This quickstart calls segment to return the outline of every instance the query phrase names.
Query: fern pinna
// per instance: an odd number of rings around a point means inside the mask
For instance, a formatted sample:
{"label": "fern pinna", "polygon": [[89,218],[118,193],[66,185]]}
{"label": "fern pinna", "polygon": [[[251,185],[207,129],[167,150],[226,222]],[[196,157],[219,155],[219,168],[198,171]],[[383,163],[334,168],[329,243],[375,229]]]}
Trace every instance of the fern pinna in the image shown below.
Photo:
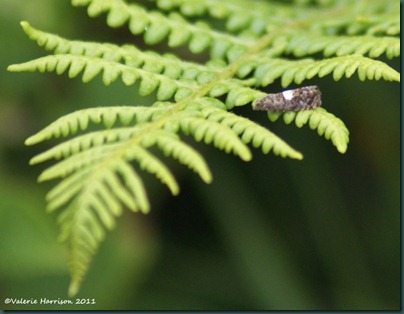
{"label": "fern pinna", "polygon": [[[105,229],[111,229],[124,208],[147,213],[150,206],[141,176],[130,164],[135,161],[142,170],[152,173],[175,195],[179,193],[179,187],[173,175],[163,161],[154,155],[149,148],[156,147],[166,156],[174,158],[194,171],[208,184],[213,179],[208,166],[201,154],[183,141],[179,134],[183,134],[237,156],[246,161],[251,160],[251,152],[247,144],[282,157],[301,159],[303,155],[266,128],[229,110],[239,106],[253,106],[271,90],[270,85],[279,79],[284,88],[293,83],[300,84],[309,79],[331,75],[336,80],[357,74],[360,80],[377,80],[400,81],[400,74],[385,63],[375,59],[383,55],[390,59],[400,55],[399,3],[391,0],[365,1],[331,0],[327,1],[167,0],[148,1],[147,8],[141,6],[142,1],[116,0],[72,0],[73,6],[85,6],[91,18],[105,13],[109,27],[128,27],[133,35],[143,34],[145,43],[150,45],[164,41],[171,47],[186,45],[192,53],[197,54],[209,50],[210,61],[203,64],[182,60],[171,54],[161,54],[140,50],[133,45],[119,45],[68,40],[33,28],[26,22],[20,23],[28,37],[54,54],[24,63],[10,66],[9,71],[49,71],[68,75],[71,79],[82,73],[82,82],[88,82],[100,74],[105,85],[120,79],[127,87],[139,82],[138,94],[145,95],[155,92],[156,101],[146,106],[118,106],[83,109],[60,118],[27,140],[26,145],[32,145],[53,138],[73,136],[32,159],[31,165],[53,159],[59,160],[39,176],[40,181],[61,178],[60,182],[47,195],[48,211],[63,209],[58,219],[61,227],[60,239],[67,244],[70,254],[70,270],[72,278],[69,293],[70,297],[77,293],[92,257],[105,235]],[[329,139],[340,153],[346,152],[349,133],[343,122],[322,107],[311,110],[296,112],[268,112],[268,125],[282,116],[285,123],[294,123],[298,127],[308,124],[310,128]],[[87,130],[92,124],[98,124],[102,128]],[[330,108],[332,103],[324,98],[325,107]]]}

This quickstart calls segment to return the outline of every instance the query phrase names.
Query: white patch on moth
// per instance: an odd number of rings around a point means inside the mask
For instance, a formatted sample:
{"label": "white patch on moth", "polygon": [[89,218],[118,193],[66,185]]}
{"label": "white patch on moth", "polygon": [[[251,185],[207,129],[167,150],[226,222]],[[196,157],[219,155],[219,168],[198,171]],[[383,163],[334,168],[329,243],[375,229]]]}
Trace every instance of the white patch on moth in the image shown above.
{"label": "white patch on moth", "polygon": [[282,93],[285,100],[291,100],[293,97],[293,90],[288,90],[286,91],[285,91]]}

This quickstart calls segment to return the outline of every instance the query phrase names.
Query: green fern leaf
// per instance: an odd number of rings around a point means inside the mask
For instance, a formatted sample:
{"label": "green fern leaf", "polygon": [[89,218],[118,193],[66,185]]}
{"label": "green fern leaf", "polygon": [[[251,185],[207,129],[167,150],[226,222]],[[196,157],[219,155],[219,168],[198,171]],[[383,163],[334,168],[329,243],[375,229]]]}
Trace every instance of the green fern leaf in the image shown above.
{"label": "green fern leaf", "polygon": [[226,29],[233,32],[249,30],[258,35],[263,34],[268,23],[268,16],[280,14],[284,15],[288,14],[288,10],[282,4],[258,1],[230,1],[198,0],[194,1],[178,0],[157,0],[157,6],[161,9],[168,11],[178,9],[183,15],[192,17],[207,14],[215,18],[226,19]]}
{"label": "green fern leaf", "polygon": [[290,36],[283,39],[289,43],[285,48],[285,53],[293,54],[297,57],[303,57],[309,55],[315,54],[319,52],[323,52],[324,56],[328,57],[333,55],[342,56],[353,54],[362,55],[368,54],[370,58],[376,58],[385,53],[389,59],[400,56],[400,39],[392,37],[383,37],[363,36],[358,37],[350,36],[320,36],[299,34]]}
{"label": "green fern leaf", "polygon": [[102,123],[108,128],[119,122],[125,126],[135,122],[144,122],[152,120],[154,115],[155,115],[163,109],[155,107],[156,108],[144,107],[117,106],[115,107],[105,107],[86,109],[77,111],[60,118],[41,131],[27,139],[25,143],[27,145],[33,145],[52,138],[58,138],[61,136],[65,137],[76,134],[79,130],[84,131],[88,128],[90,121],[96,125]]}
{"label": "green fern leaf", "polygon": [[[284,121],[287,125],[294,121],[297,127],[301,127],[308,123],[312,130],[317,130],[319,135],[323,135],[326,139],[330,140],[340,153],[344,153],[346,152],[349,139],[349,132],[344,123],[340,119],[329,113],[323,108],[317,108],[309,111],[291,112],[283,113]],[[268,116],[271,121],[275,121],[283,114],[271,112],[268,112]]]}
{"label": "green fern leaf", "polygon": [[188,166],[191,169],[200,175],[201,179],[205,182],[208,183],[212,182],[212,175],[204,159],[196,150],[180,141],[179,137],[172,134],[168,135],[162,132],[156,135],[156,144],[164,154],[166,156],[170,156],[177,160],[181,163]]}
{"label": "green fern leaf", "polygon": [[[80,191],[60,217],[59,222],[61,226],[61,230],[60,241],[67,243],[70,253],[70,261],[69,265],[72,276],[72,280],[69,289],[69,295],[72,296],[76,294],[92,257],[97,249],[99,242],[104,238],[104,232],[100,224],[100,221],[108,230],[114,227],[114,217],[121,211],[114,209],[117,205],[122,193],[129,194],[131,199],[135,199],[138,207],[144,212],[148,212],[149,208],[149,204],[145,192],[144,187],[138,174],[125,162],[121,160],[115,160],[115,163],[111,166],[121,177],[115,181],[125,181],[125,185],[113,186],[108,185],[114,183],[114,181],[110,181],[111,173],[98,167],[97,171],[83,179]],[[115,206],[107,207],[111,204],[115,204]]]}
{"label": "green fern leaf", "polygon": [[213,143],[214,146],[228,153],[232,152],[243,160],[247,161],[251,159],[251,153],[247,146],[227,127],[221,124],[204,120],[205,119],[190,117],[182,118],[179,122],[180,127],[183,132],[188,135],[189,134],[193,135],[196,141],[203,141],[207,144]]}
{"label": "green fern leaf", "polygon": [[170,36],[169,43],[171,47],[175,47],[188,41],[190,50],[194,53],[199,53],[206,49],[214,42],[227,42],[229,47],[237,47],[241,53],[248,49],[248,42],[236,38],[230,37],[225,34],[210,29],[206,23],[200,22],[192,26],[178,14],[173,14],[169,16],[165,16],[158,12],[149,12],[140,6],[135,4],[128,4],[123,0],[116,0],[112,1],[106,0],[73,0],[72,4],[76,6],[88,6],[88,13],[90,17],[95,17],[107,11],[107,22],[109,26],[114,27],[121,26],[129,20],[129,29],[134,34],[144,34],[145,42],[149,44],[155,44],[160,42],[172,34],[172,40]]}
{"label": "green fern leaf", "polygon": [[241,136],[242,141],[246,144],[251,142],[255,148],[261,147],[264,154],[266,154],[273,150],[275,154],[279,155],[283,157],[288,157],[296,159],[303,159],[303,155],[292,148],[274,134],[267,129],[256,124],[248,119],[213,108],[205,108],[202,112],[206,119],[213,121],[218,122],[231,128],[237,135]]}
{"label": "green fern leaf", "polygon": [[[147,95],[158,89],[160,82],[160,75],[151,73],[145,71],[117,63],[83,56],[65,55],[53,55],[44,57],[28,62],[17,65],[10,66],[9,70],[14,72],[27,71],[38,71],[42,72],[49,71],[56,71],[59,75],[68,70],[69,79],[77,76],[85,69],[83,76],[83,82],[87,82],[101,71],[103,71],[102,79],[105,85],[109,85],[121,76],[123,82],[127,85],[131,85],[135,83],[138,78],[140,78],[139,94],[143,95]],[[167,87],[167,81],[171,82],[171,88],[175,85],[177,91],[176,98],[181,98],[186,96],[195,85],[191,82],[177,81],[171,79],[165,78],[166,83],[162,85],[165,90]],[[160,92],[159,96],[166,97],[168,93]],[[130,81],[127,75],[130,75]]]}
{"label": "green fern leaf", "polygon": [[310,59],[295,61],[280,59],[267,59],[262,66],[257,67],[255,73],[255,77],[259,85],[266,86],[274,82],[276,79],[281,78],[282,87],[287,87],[293,82],[300,84],[305,80],[311,79],[317,75],[321,78],[329,74],[333,73],[333,79],[337,81],[344,76],[348,78],[352,76],[357,70],[359,79],[363,81],[367,79],[373,79],[378,80],[382,78],[388,81],[400,81],[400,73],[390,67],[381,61],[375,60],[358,55],[346,56],[331,58],[318,61]]}

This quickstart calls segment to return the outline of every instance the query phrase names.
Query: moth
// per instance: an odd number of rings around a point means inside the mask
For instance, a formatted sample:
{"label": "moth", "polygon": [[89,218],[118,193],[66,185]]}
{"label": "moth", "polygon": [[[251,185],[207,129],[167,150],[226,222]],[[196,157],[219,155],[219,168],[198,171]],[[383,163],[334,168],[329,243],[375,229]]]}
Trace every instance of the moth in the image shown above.
{"label": "moth", "polygon": [[308,86],[291,90],[287,90],[280,93],[269,94],[257,102],[256,103],[253,109],[255,110],[272,111],[280,112],[308,110],[321,106],[321,93],[318,86],[312,85],[313,86]]}

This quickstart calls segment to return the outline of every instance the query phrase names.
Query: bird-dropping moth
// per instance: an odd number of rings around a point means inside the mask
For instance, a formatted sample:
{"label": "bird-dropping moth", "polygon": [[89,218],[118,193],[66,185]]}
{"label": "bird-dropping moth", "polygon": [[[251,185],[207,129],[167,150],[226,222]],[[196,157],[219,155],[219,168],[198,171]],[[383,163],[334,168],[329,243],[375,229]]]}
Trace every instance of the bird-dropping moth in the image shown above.
{"label": "bird-dropping moth", "polygon": [[274,111],[279,112],[294,111],[309,110],[321,106],[321,93],[318,87],[314,85],[291,90],[287,90],[283,92],[274,94],[269,94],[257,102],[254,107],[253,110]]}

